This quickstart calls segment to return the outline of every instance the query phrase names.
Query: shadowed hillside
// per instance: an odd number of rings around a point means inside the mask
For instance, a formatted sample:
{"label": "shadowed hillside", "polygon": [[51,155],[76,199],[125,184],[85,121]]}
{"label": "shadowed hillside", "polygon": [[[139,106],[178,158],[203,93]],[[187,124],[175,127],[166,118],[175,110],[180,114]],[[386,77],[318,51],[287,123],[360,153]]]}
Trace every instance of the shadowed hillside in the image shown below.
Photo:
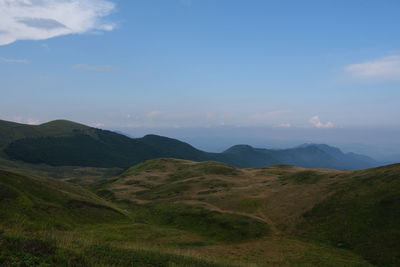
{"label": "shadowed hillside", "polygon": [[68,183],[50,179],[24,174],[6,169],[0,169],[0,226],[7,228],[11,228],[17,225],[29,229],[67,229],[75,227],[82,224],[89,224],[126,219],[125,215],[113,205],[84,189],[78,186]]}
{"label": "shadowed hillside", "polygon": [[286,164],[310,168],[355,169],[359,169],[377,166],[377,162],[368,157],[350,153],[342,153],[339,149],[323,145],[308,145],[290,149],[277,150],[265,149],[259,149],[244,145],[235,146],[222,153],[210,153],[199,150],[184,142],[162,136],[150,135],[135,139],[113,132],[93,128],[67,121],[55,121],[36,126],[18,124],[4,121],[0,121],[0,148],[5,158],[36,164],[42,163],[54,166],[80,166],[109,168],[113,167],[126,168],[135,164],[151,159],[166,157],[200,161],[218,161],[238,167],[259,167],[280,164]]}
{"label": "shadowed hillside", "polygon": [[84,125],[69,121],[63,120],[59,120],[53,121],[39,125],[30,125],[11,122],[0,120],[0,148],[2,148],[13,141],[25,138],[35,138],[49,136],[62,136],[71,135],[75,132],[80,131],[84,132],[89,130],[91,128]]}
{"label": "shadowed hillside", "polygon": [[371,262],[380,266],[400,266],[400,165],[397,164],[378,168],[354,172],[347,176],[349,180],[346,184],[335,184],[333,193],[323,201],[319,203],[303,215],[305,221],[298,226],[300,233],[305,236],[328,242],[335,246],[350,249],[362,255]]}

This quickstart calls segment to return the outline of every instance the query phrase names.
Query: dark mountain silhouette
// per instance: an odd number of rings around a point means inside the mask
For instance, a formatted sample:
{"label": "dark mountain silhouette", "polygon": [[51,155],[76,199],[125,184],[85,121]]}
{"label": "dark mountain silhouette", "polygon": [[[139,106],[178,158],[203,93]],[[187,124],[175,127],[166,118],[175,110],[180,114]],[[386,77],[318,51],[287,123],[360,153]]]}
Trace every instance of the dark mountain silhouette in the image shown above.
{"label": "dark mountain silhouette", "polygon": [[175,139],[154,135],[147,135],[141,138],[131,138],[121,134],[110,131],[98,129],[73,122],[62,120],[58,120],[36,126],[0,121],[0,155],[13,160],[19,160],[36,164],[41,163],[56,166],[120,167],[125,168],[150,159],[166,157],[199,161],[218,161],[238,167],[260,167],[281,164],[292,165],[309,168],[358,169],[373,167],[379,163],[368,157],[351,153],[344,153],[339,149],[326,145],[306,144],[295,148],[278,150],[254,148],[247,145],[236,145],[221,153],[210,153],[199,150],[188,144]]}

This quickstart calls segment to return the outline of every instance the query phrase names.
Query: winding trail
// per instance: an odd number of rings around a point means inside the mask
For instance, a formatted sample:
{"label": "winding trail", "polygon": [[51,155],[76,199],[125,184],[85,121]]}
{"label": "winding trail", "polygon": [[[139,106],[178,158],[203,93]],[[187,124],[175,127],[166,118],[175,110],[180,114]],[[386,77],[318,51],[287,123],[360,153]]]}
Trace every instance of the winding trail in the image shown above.
{"label": "winding trail", "polygon": [[225,210],[207,202],[203,202],[194,200],[185,200],[187,201],[182,201],[182,203],[193,205],[197,205],[202,206],[210,210],[219,212],[223,213],[227,213],[244,216],[248,217],[265,222],[269,227],[271,231],[271,235],[272,234],[276,236],[280,236],[281,235],[281,231],[277,228],[275,223],[269,218],[263,214],[262,213],[261,211],[258,211],[258,215],[241,212],[230,210]]}

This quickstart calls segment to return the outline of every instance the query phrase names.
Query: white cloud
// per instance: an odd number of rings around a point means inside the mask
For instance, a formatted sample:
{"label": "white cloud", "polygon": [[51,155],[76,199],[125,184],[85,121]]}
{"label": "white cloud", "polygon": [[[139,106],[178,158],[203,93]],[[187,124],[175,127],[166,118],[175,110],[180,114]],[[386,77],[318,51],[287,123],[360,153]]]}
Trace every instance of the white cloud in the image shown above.
{"label": "white cloud", "polygon": [[310,124],[311,123],[317,128],[322,128],[320,129],[324,128],[326,129],[329,128],[333,128],[334,126],[335,125],[331,122],[322,123],[319,117],[319,116],[315,115],[317,116],[313,116],[310,120]]}
{"label": "white cloud", "polygon": [[28,63],[29,61],[25,59],[20,59],[6,58],[2,58],[1,56],[0,61],[0,62],[9,63]]}
{"label": "white cloud", "polygon": [[23,124],[36,125],[40,124],[40,120],[32,118],[27,118],[20,116],[15,116],[10,118],[5,118],[8,120]]}
{"label": "white cloud", "polygon": [[274,125],[274,127],[281,128],[289,128],[293,126],[289,123],[281,123],[283,124]]}
{"label": "white cloud", "polygon": [[400,56],[394,55],[396,56],[389,56],[378,59],[371,61],[355,64],[350,65],[346,67],[346,71],[350,73],[356,77],[367,78],[379,78],[396,80],[400,80]]}
{"label": "white cloud", "polygon": [[103,17],[108,16],[115,6],[112,2],[105,0],[0,0],[0,45],[6,45],[14,42],[18,40],[41,40],[69,34],[80,34],[92,31],[109,31],[115,28],[114,24],[103,21]]}
{"label": "white cloud", "polygon": [[40,121],[35,119],[27,119],[26,122],[27,124],[32,125],[39,125],[40,123]]}
{"label": "white cloud", "polygon": [[96,128],[104,127],[107,126],[103,123],[98,122],[96,123],[92,123],[91,125]]}
{"label": "white cloud", "polygon": [[115,67],[114,67],[110,65],[97,65],[81,64],[77,64],[73,66],[73,68],[78,69],[93,71],[110,71],[115,70]]}

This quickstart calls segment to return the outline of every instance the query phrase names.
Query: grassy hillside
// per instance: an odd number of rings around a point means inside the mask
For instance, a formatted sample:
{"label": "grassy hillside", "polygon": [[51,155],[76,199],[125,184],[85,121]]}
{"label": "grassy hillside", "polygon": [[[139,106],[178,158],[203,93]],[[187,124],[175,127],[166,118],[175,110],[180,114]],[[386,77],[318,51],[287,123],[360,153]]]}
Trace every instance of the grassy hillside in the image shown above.
{"label": "grassy hillside", "polygon": [[[198,221],[202,225],[201,217],[206,217],[203,211],[247,217],[255,222],[264,222],[267,231],[259,232],[251,236],[259,244],[277,237],[302,237],[309,242],[321,244],[343,251],[355,252],[376,265],[398,266],[400,258],[398,253],[400,244],[398,235],[400,228],[398,198],[400,170],[398,165],[360,171],[337,171],[322,169],[303,169],[286,165],[253,169],[236,169],[223,164],[212,162],[195,163],[190,161],[171,159],[159,159],[149,161],[130,168],[116,180],[100,185],[97,191],[110,199],[146,210],[146,217],[151,221],[152,216],[157,217],[156,223],[168,225],[206,236],[201,230],[188,227]],[[162,218],[167,214],[184,221],[176,223],[173,218]],[[200,212],[189,213],[194,209]],[[195,214],[202,214],[198,219]],[[187,215],[190,219],[184,222]],[[211,236],[217,235],[211,231]]]}
{"label": "grassy hillside", "polygon": [[53,121],[39,125],[30,125],[0,120],[0,148],[4,148],[5,146],[13,141],[26,138],[34,138],[48,136],[63,136],[70,135],[78,131],[86,131],[90,129],[90,127],[77,123],[69,121],[63,120],[59,120]]}
{"label": "grassy hillside", "polygon": [[111,204],[101,199],[95,195],[77,186],[67,183],[55,180],[33,176],[3,169],[0,169],[0,226],[7,228],[12,228],[19,225],[25,229],[33,229],[33,230],[54,228],[55,229],[69,229],[82,224],[90,224],[98,222],[104,222],[116,220],[124,220],[126,217],[121,211]]}
{"label": "grassy hillside", "polygon": [[78,133],[72,136],[31,138],[21,139],[13,142],[4,150],[11,159],[22,160],[31,163],[44,163],[54,166],[79,166],[102,167],[126,167],[144,160],[165,155],[165,153],[155,148],[124,136],[107,131],[93,129],[92,135]]}
{"label": "grassy hillside", "polygon": [[[7,266],[170,266],[223,266],[200,259],[157,249],[152,249],[138,246],[136,239],[141,239],[148,234],[158,233],[165,237],[183,234],[175,232],[135,223],[127,212],[120,209],[115,205],[78,186],[63,182],[12,171],[8,169],[0,169],[0,266]],[[126,242],[127,234],[134,234],[128,239],[130,246],[126,248],[126,243],[121,246],[121,237],[115,232],[124,228],[124,237]]]}
{"label": "grassy hillside", "polygon": [[0,191],[0,265],[5,266],[333,266],[371,266],[367,262],[350,250],[335,247],[317,240],[305,240],[298,237],[296,228],[302,221],[302,214],[326,198],[326,190],[336,183],[344,183],[349,172],[322,170],[308,170],[287,166],[280,166],[256,169],[238,169],[216,162],[196,162],[173,159],[159,159],[145,162],[128,169],[119,178],[109,179],[91,186],[96,195],[76,185],[26,174],[10,169],[1,168]]}
{"label": "grassy hillside", "polygon": [[400,266],[400,164],[380,168],[355,172],[348,176],[349,182],[344,185],[334,185],[335,192],[329,197],[304,214],[304,222],[299,225],[299,232],[308,237],[312,237],[318,240],[330,242],[334,246],[351,249],[375,264],[386,266]]}

